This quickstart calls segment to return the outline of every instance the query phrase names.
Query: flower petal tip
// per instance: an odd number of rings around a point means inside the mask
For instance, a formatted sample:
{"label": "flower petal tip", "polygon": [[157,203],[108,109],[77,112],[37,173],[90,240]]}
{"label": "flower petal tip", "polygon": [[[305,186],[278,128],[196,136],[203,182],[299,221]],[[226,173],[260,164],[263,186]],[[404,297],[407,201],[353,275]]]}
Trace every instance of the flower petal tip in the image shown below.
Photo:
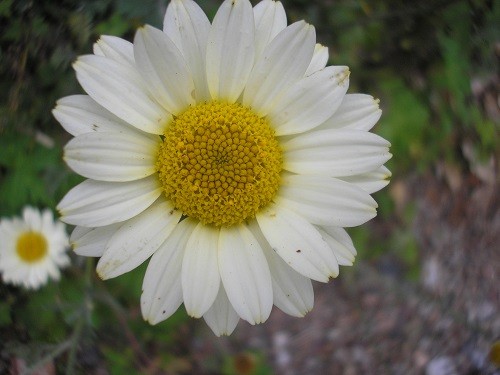
{"label": "flower petal tip", "polygon": [[188,311],[186,311],[188,315],[189,316],[193,318],[197,319],[201,318],[203,314],[200,314],[196,312],[194,312],[190,310],[189,311],[186,309]]}
{"label": "flower petal tip", "polygon": [[68,224],[66,216],[67,216],[65,212],[61,207],[57,206],[56,208],[58,215],[60,221],[65,223]]}
{"label": "flower petal tip", "polygon": [[312,307],[310,308],[305,309],[307,310],[302,310],[298,311],[298,312],[295,316],[295,317],[300,318],[304,318],[311,310],[312,312]]}
{"label": "flower petal tip", "polygon": [[73,61],[72,66],[74,70],[77,70],[83,63],[84,65],[84,57],[87,55],[81,55],[83,56],[79,56]]}
{"label": "flower petal tip", "polygon": [[103,269],[102,271],[103,266],[98,264],[96,270],[96,272],[98,276],[101,280],[106,280],[110,278],[108,277],[104,274]]}
{"label": "flower petal tip", "polygon": [[328,276],[328,281],[331,281],[339,276],[339,271],[335,271],[337,272],[332,273],[331,272]]}

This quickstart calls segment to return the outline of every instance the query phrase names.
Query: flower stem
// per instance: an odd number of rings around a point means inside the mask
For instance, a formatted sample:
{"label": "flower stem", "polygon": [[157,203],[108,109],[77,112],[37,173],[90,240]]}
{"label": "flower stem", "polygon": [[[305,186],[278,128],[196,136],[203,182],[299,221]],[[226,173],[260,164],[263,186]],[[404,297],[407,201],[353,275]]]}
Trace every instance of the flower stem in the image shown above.
{"label": "flower stem", "polygon": [[90,324],[90,317],[92,305],[91,293],[92,285],[92,274],[94,266],[92,258],[87,258],[86,261],[84,277],[84,295],[82,309],[75,326],[71,339],[71,344],[68,355],[66,370],[65,375],[73,375],[76,361],[76,355],[80,340],[85,327]]}

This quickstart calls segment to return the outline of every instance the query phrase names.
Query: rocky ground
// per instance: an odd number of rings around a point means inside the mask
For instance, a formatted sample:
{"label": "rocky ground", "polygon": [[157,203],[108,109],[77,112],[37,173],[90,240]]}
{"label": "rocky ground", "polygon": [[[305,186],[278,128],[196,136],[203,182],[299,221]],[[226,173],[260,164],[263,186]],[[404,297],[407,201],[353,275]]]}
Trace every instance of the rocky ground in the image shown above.
{"label": "rocky ground", "polygon": [[[326,285],[315,283],[315,308],[303,319],[292,318],[275,309],[267,323],[254,327],[240,322],[232,337],[217,341],[208,334],[192,343],[198,373],[211,373],[209,356],[231,353],[235,355],[253,349],[266,353],[268,362],[276,374],[410,374],[445,375],[500,374],[499,359],[490,354],[500,339],[500,250],[500,199],[497,179],[480,179],[472,174],[464,174],[448,166],[440,166],[431,174],[421,177],[412,177],[406,181],[393,181],[391,191],[399,211],[411,202],[416,208],[411,230],[419,249],[420,275],[418,280],[409,281],[397,259],[390,255],[377,258],[373,261],[360,261],[353,268],[341,270],[341,277]],[[252,368],[252,357],[242,356],[241,373],[246,374],[246,367]],[[373,225],[383,226],[377,230],[384,233],[383,220],[378,219]]]}

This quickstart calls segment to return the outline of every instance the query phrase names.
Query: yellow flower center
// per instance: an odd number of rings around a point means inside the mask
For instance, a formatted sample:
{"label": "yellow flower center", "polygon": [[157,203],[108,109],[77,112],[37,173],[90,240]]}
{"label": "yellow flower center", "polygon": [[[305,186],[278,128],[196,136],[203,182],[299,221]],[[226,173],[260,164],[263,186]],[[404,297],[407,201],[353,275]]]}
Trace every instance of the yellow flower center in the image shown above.
{"label": "yellow flower center", "polygon": [[280,173],[282,169],[282,151],[268,122],[265,118],[260,117],[249,109],[237,103],[230,104],[217,101],[211,101],[190,107],[175,118],[166,131],[158,155],[156,166],[165,194],[184,215],[196,218],[205,224],[211,224],[217,226],[229,226],[240,223],[255,216],[256,212],[272,201],[280,185]]}
{"label": "yellow flower center", "polygon": [[45,236],[38,232],[31,231],[23,233],[18,239],[16,246],[16,250],[19,257],[24,261],[28,263],[32,263],[36,262],[45,257],[47,253],[48,249],[48,245]]}

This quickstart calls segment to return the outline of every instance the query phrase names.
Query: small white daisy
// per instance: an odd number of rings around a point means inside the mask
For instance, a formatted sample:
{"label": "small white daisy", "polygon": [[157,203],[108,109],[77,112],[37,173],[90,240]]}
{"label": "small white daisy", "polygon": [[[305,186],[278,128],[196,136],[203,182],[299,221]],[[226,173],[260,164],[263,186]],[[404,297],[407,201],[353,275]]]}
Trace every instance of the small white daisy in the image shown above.
{"label": "small white daisy", "polygon": [[303,21],[288,25],[281,2],[264,0],[253,8],[248,0],[226,0],[220,7],[212,23],[193,0],[172,0],[167,8],[163,31],[147,26],[137,31],[133,43],[105,35],[94,46],[94,55],[81,56],[74,65],[79,82],[87,94],[62,98],[53,113],[67,131],[76,137],[65,146],[65,160],[72,169],[88,179],[71,190],[58,205],[63,221],[77,226],[70,239],[78,255],[100,257],[96,272],[105,280],[130,271],[152,256],[144,279],[141,306],[144,318],[153,325],[171,316],[183,302],[189,316],[203,317],[216,335],[232,333],[240,317],[252,324],[266,321],[274,304],[289,315],[302,316],[313,308],[312,280],[325,282],[338,275],[340,265],[352,265],[356,252],[344,227],[357,226],[375,217],[377,204],[369,195],[385,186],[390,173],[383,165],[390,157],[389,142],[369,132],[381,115],[377,100],[368,95],[346,94],[350,73],[346,66],[327,66],[328,49],[316,43],[315,28]]}
{"label": "small white daisy", "polygon": [[22,286],[28,289],[37,289],[48,282],[49,277],[57,281],[60,276],[60,270],[71,262],[66,252],[69,246],[68,238],[64,224],[58,221],[54,222],[52,212],[47,209],[42,212],[29,206],[24,208],[22,218],[4,219],[0,220],[0,272],[4,282]]}

